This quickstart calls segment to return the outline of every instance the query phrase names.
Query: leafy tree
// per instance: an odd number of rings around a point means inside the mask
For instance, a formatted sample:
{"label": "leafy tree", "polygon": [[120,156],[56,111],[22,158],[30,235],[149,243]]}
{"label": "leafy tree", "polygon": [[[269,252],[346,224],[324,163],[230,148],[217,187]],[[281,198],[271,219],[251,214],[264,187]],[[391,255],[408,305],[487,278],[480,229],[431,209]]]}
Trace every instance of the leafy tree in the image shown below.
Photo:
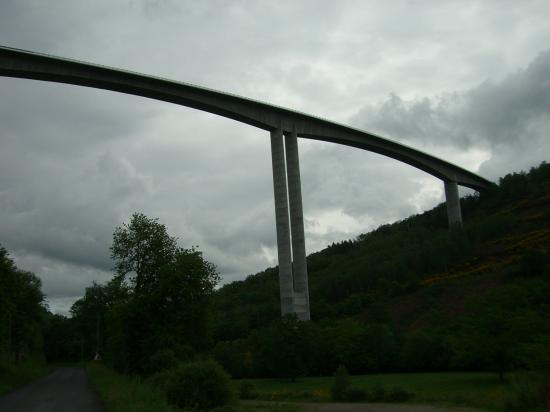
{"label": "leafy tree", "polygon": [[409,370],[416,371],[439,371],[448,370],[450,365],[450,360],[453,354],[452,345],[449,338],[438,333],[428,330],[421,330],[411,334],[407,338],[402,353],[402,365]]}
{"label": "leafy tree", "polygon": [[30,272],[19,270],[4,248],[0,246],[0,345],[4,358],[18,362],[24,357],[36,352],[42,352],[42,327],[46,311],[44,305],[44,296],[41,290],[41,280]]}
{"label": "leafy tree", "polygon": [[167,264],[173,262],[177,251],[177,239],[169,236],[165,226],[159,223],[157,219],[151,219],[140,213],[134,213],[129,223],[115,229],[113,236],[113,243],[111,247],[111,256],[114,260],[117,276],[123,279],[130,276],[130,282],[136,293],[148,293],[160,279],[160,270]]}
{"label": "leafy tree", "polygon": [[48,362],[71,361],[80,361],[81,355],[82,343],[79,338],[79,334],[76,328],[75,322],[70,318],[57,314],[48,313],[47,320],[44,332],[44,353]]}
{"label": "leafy tree", "polygon": [[295,316],[287,315],[279,321],[266,328],[256,331],[252,339],[256,348],[256,355],[263,364],[263,369],[273,376],[285,378],[290,378],[293,382],[297,376],[301,376],[307,373],[305,358],[306,359],[307,348],[304,341],[302,330],[304,322],[298,321]]}
{"label": "leafy tree", "polygon": [[473,308],[471,313],[461,319],[461,329],[458,337],[454,361],[456,366],[477,369],[488,368],[498,373],[500,380],[504,379],[505,373],[516,368],[526,366],[522,358],[522,348],[532,343],[536,336],[534,331],[541,332],[545,330],[547,322],[533,311],[525,289],[515,285],[497,289],[483,298],[477,300],[472,303]]}
{"label": "leafy tree", "polygon": [[95,286],[87,291],[90,301],[85,311],[75,305],[75,309],[83,320],[85,313],[105,311],[106,354],[109,361],[118,369],[142,373],[150,373],[149,357],[164,350],[172,350],[175,355],[187,358],[190,350],[203,351],[212,346],[210,322],[210,301],[215,285],[220,281],[214,265],[204,259],[202,253],[196,248],[185,249],[177,246],[177,239],[168,235],[166,227],[155,219],[151,219],[142,214],[135,213],[128,223],[115,229],[111,250],[117,273],[107,289]]}

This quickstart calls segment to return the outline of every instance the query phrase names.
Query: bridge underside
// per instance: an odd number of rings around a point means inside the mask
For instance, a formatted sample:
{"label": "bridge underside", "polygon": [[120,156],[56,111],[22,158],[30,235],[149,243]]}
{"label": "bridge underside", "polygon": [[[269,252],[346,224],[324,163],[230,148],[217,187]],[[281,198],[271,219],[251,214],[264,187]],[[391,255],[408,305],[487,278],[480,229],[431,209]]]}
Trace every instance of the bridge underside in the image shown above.
{"label": "bridge underside", "polygon": [[491,182],[469,171],[423,152],[367,132],[295,111],[253,100],[196,86],[92,64],[0,46],[0,76],[49,81],[90,87],[126,93],[178,104],[219,115],[269,131],[271,135],[271,145],[274,188],[282,315],[295,313],[299,319],[306,320],[310,319],[308,284],[297,138],[299,137],[337,143],[370,151],[390,157],[420,169],[444,181],[450,227],[459,226],[462,222],[458,192],[458,184],[480,191],[487,189],[491,186]]}

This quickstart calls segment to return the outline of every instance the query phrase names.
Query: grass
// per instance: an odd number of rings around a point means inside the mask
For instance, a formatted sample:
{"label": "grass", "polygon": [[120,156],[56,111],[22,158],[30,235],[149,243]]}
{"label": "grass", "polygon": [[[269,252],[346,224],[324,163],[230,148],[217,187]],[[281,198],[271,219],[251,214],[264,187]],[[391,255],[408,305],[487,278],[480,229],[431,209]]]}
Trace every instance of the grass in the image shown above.
{"label": "grass", "polygon": [[[108,412],[181,412],[181,410],[173,407],[168,404],[163,394],[156,390],[150,385],[138,378],[120,374],[99,363],[91,363],[86,366],[87,375],[93,388],[98,394]],[[268,405],[251,405],[235,404],[219,410],[225,412],[299,412],[298,405],[276,403]]]}
{"label": "grass", "polygon": [[[488,373],[411,373],[409,374],[390,374],[350,376],[350,386],[368,389],[378,386],[386,388],[399,387],[415,395],[409,403],[450,406],[465,406],[488,411],[502,411],[506,400],[513,391],[513,378],[501,383],[496,374]],[[176,412],[180,410],[169,405],[163,394],[138,378],[120,374],[98,363],[88,364],[86,368],[92,386],[100,396],[108,412],[124,412],[128,411],[143,412]],[[233,380],[236,393],[243,382],[251,383],[257,400],[275,401],[269,404],[234,404],[219,410],[225,412],[299,412],[300,406],[290,403],[280,403],[290,401],[315,402],[330,402],[330,388],[333,382],[332,376],[318,378],[301,378],[293,382],[281,379],[259,379]]]}
{"label": "grass", "polygon": [[[170,406],[167,402],[163,394],[145,382],[138,378],[125,375],[116,372],[99,363],[89,363],[86,367],[86,371],[92,387],[96,392],[108,412],[181,412],[180,409]],[[219,410],[225,412],[298,412],[300,408],[296,405],[292,405],[275,403],[268,405],[253,405],[235,404]]]}
{"label": "grass", "polygon": [[164,395],[138,378],[120,374],[98,363],[91,363],[86,366],[86,370],[92,387],[98,394],[108,412],[147,412],[151,411],[160,412],[174,412],[178,410],[168,405]]}
{"label": "grass", "polygon": [[237,409],[232,412],[300,412],[301,409],[299,405],[290,403],[274,403],[270,404],[240,404]]}
{"label": "grass", "polygon": [[[505,401],[513,390],[512,378],[503,382],[499,381],[498,376],[492,373],[411,373],[407,374],[387,374],[356,376],[350,376],[350,386],[368,389],[378,386],[382,386],[387,389],[394,387],[399,387],[414,394],[414,398],[409,403],[458,406],[465,406],[493,411],[502,410]],[[261,379],[235,380],[234,384],[237,389],[243,382],[248,382],[252,384],[257,398],[262,400],[285,401],[326,402],[330,401],[330,389],[335,378],[329,377],[320,377],[316,378],[300,378],[293,383],[288,380],[276,379]]]}
{"label": "grass", "polygon": [[33,359],[31,359],[16,365],[0,363],[0,395],[4,394],[13,390],[45,375],[49,374],[53,369],[44,363],[44,361]]}

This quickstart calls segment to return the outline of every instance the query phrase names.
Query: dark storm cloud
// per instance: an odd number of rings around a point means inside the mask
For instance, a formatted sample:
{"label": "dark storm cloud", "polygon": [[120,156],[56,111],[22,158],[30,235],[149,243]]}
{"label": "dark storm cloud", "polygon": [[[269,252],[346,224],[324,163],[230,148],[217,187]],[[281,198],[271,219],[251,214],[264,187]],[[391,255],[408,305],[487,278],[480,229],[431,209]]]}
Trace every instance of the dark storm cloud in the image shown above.
{"label": "dark storm cloud", "polygon": [[[406,100],[394,94],[381,103],[369,105],[357,113],[352,120],[357,126],[383,134],[412,145],[420,145],[426,147],[431,145],[452,146],[461,149],[466,149],[477,146],[491,150],[493,158],[483,165],[481,171],[485,171],[495,178],[504,171],[503,164],[515,157],[516,167],[521,168],[539,160],[544,160],[548,152],[548,139],[547,132],[550,122],[550,51],[545,51],[537,56],[527,67],[499,81],[491,79],[468,91],[443,94],[433,98],[428,97]],[[528,150],[528,155],[517,153]]]}
{"label": "dark storm cloud", "polygon": [[133,135],[140,126],[138,119],[147,119],[146,106],[131,111],[132,100],[109,93],[39,82],[5,79],[0,79],[0,93],[4,98],[0,100],[0,116],[2,149],[0,156],[0,224],[2,230],[2,242],[6,247],[24,250],[64,261],[108,269],[112,266],[105,246],[114,225],[120,223],[116,210],[136,193],[142,193],[147,183],[115,149],[114,143],[123,136]]}

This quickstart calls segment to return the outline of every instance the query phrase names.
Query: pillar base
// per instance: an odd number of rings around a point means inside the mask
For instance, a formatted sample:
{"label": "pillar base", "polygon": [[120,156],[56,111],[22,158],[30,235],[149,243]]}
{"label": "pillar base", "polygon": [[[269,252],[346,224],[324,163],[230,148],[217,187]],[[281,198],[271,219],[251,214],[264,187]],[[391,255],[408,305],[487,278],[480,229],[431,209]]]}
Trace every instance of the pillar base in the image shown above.
{"label": "pillar base", "polygon": [[447,210],[449,227],[451,228],[456,227],[462,227],[462,216],[461,211],[460,200],[458,190],[458,186],[456,181],[444,181]]}

